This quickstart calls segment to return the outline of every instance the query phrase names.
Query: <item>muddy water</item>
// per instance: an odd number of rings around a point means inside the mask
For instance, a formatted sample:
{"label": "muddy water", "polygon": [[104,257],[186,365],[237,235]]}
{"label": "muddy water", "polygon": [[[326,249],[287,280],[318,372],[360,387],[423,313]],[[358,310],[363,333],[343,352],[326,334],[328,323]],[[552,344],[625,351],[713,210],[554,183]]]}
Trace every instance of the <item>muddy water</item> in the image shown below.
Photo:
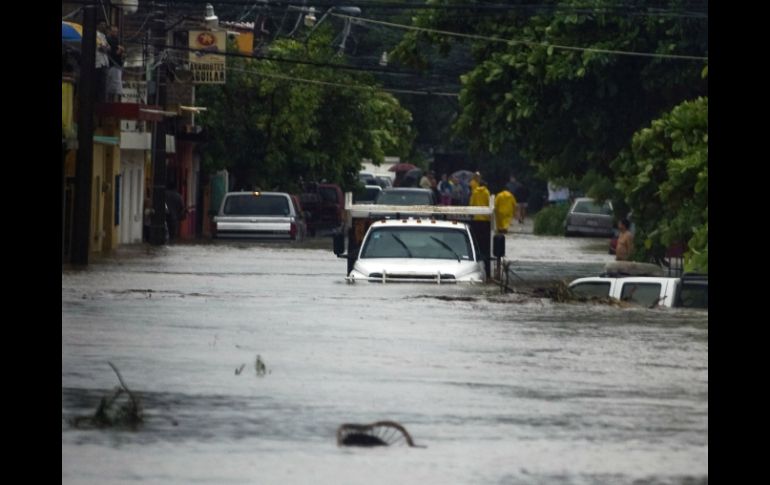
{"label": "muddy water", "polygon": [[[183,245],[156,249],[130,248],[83,271],[62,271],[62,483],[423,483],[702,483],[708,478],[708,312],[564,304],[500,293],[494,286],[345,284],[345,262],[312,242],[301,247],[246,243]],[[508,239],[508,255],[516,272],[533,281],[585,272],[610,260],[600,241],[514,235]],[[73,429],[65,419],[90,413],[118,381],[106,361],[114,362],[131,388],[141,394],[147,421],[138,431]],[[335,430],[343,422],[370,422],[383,419],[400,421],[423,448],[344,449],[336,447]],[[258,354],[269,373],[258,377],[254,365]]]}

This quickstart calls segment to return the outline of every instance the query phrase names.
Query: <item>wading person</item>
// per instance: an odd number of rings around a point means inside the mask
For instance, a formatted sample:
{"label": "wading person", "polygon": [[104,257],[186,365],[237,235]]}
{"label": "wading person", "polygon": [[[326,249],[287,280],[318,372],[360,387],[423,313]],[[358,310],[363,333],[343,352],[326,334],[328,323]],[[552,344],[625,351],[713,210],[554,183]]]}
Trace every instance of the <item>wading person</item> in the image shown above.
{"label": "wading person", "polygon": [[616,249],[616,260],[621,261],[628,261],[633,251],[633,234],[629,231],[630,223],[628,219],[625,218],[619,221],[618,226],[620,232],[618,237]]}

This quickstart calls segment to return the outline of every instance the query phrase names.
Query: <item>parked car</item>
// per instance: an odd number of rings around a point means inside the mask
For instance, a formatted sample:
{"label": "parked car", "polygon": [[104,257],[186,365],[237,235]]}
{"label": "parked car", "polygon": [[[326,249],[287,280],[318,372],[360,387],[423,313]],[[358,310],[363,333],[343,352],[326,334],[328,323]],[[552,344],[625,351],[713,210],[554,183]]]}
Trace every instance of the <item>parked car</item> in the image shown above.
{"label": "parked car", "polygon": [[365,185],[376,185],[384,189],[392,186],[393,185],[391,177],[386,175],[377,175],[373,173],[364,171],[360,171],[358,175],[360,182]]}
{"label": "parked car", "polygon": [[596,277],[579,278],[570,283],[569,288],[576,295],[586,297],[608,297],[649,307],[659,306],[670,307],[697,308],[708,309],[708,276],[697,274],[684,274],[681,278],[617,273],[611,273]]}
{"label": "parked car", "polygon": [[388,188],[393,186],[393,181],[391,177],[389,176],[376,176],[377,182],[378,180],[378,184],[382,189]]}
{"label": "parked car", "polygon": [[591,198],[580,197],[575,200],[569,210],[565,222],[565,236],[571,236],[582,235],[606,237],[612,237],[615,228],[612,205],[609,201],[599,204]]}
{"label": "parked car", "polygon": [[280,192],[231,192],[227,193],[223,199],[213,225],[215,238],[250,238],[304,240],[307,230],[305,218],[298,200],[295,196]]}
{"label": "parked car", "polygon": [[308,215],[307,219],[308,233],[314,237],[320,231],[326,230],[333,231],[341,228],[343,222],[344,196],[340,187],[336,184],[316,183],[307,183],[300,197],[301,204]]}
{"label": "parked car", "polygon": [[354,193],[354,203],[363,204],[374,204],[382,189],[379,185],[365,185],[363,189],[360,192]]}
{"label": "parked car", "polygon": [[467,224],[456,221],[438,221],[434,219],[419,219],[419,218],[380,220],[372,223],[363,239],[357,259],[348,278],[352,280],[361,279],[386,282],[485,282],[486,276],[483,258]]}
{"label": "parked car", "polygon": [[391,188],[385,189],[381,192],[376,200],[376,204],[381,205],[435,205],[435,201],[433,193],[430,189],[416,188],[400,188]]}

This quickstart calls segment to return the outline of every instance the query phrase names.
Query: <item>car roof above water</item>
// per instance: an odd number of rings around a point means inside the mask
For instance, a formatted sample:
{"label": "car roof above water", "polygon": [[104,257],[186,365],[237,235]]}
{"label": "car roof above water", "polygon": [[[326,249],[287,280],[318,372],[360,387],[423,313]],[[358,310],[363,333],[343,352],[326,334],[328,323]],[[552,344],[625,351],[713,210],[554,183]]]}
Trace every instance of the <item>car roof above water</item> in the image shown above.
{"label": "car roof above water", "polygon": [[409,218],[403,219],[382,219],[377,221],[372,224],[372,227],[391,227],[395,226],[402,227],[413,227],[446,228],[462,230],[466,230],[467,226],[464,222],[458,221],[415,218]]}

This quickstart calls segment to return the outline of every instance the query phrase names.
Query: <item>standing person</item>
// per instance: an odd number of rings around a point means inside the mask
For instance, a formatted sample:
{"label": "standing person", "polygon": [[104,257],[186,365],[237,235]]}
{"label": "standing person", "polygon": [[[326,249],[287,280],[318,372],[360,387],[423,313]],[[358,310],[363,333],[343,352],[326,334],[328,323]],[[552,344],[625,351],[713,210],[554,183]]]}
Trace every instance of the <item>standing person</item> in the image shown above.
{"label": "standing person", "polygon": [[450,181],[452,185],[451,204],[457,206],[466,205],[465,198],[465,188],[457,177],[452,177]]}
{"label": "standing person", "polygon": [[[477,240],[487,275],[491,277],[491,266],[489,260],[490,255],[491,233],[491,224],[489,215],[475,215],[470,223],[471,229]],[[489,207],[490,193],[485,183],[478,172],[471,181],[471,186],[475,186],[471,194],[469,204],[471,206],[476,206]]]}
{"label": "standing person", "polygon": [[520,190],[518,195],[514,194],[517,200],[517,211],[519,223],[523,224],[528,215],[528,208],[529,190],[527,186],[523,184],[521,184]]}
{"label": "standing person", "polygon": [[109,52],[108,56],[109,62],[109,67],[107,73],[106,85],[107,101],[119,101],[123,93],[122,86],[122,71],[125,55],[124,47],[119,44],[118,26],[112,25],[106,38],[109,45]]}
{"label": "standing person", "polygon": [[512,193],[516,200],[516,218],[521,225],[523,221],[526,216],[527,201],[529,194],[527,187],[517,180],[512,174],[509,182],[506,186],[507,190]]}
{"label": "standing person", "polygon": [[106,100],[106,88],[107,72],[109,68],[109,55],[110,47],[106,37],[107,29],[107,24],[104,22],[100,22],[97,27],[96,38],[95,66],[96,72],[96,98],[97,102],[102,102]]}
{"label": "standing person", "polygon": [[441,175],[441,180],[438,185],[438,189],[440,194],[440,201],[441,205],[451,205],[452,201],[452,196],[453,188],[451,183],[448,179],[447,173]]}
{"label": "standing person", "polygon": [[429,176],[430,172],[425,172],[421,178],[419,182],[419,187],[427,189],[431,189],[431,183],[430,178]]}
{"label": "standing person", "polygon": [[[484,180],[479,179],[471,195],[469,205],[472,206],[476,206],[489,207],[490,193]],[[476,215],[473,220],[482,221],[490,221],[490,217],[486,215]],[[471,183],[473,184],[473,179]]]}
{"label": "standing person", "polygon": [[176,185],[172,182],[167,183],[166,200],[167,213],[166,215],[170,242],[174,242],[178,238],[180,222],[185,219],[185,205],[182,197],[180,193],[176,191]]}
{"label": "standing person", "polygon": [[150,233],[152,221],[152,216],[154,212],[153,206],[151,198],[147,195],[144,200],[143,225],[143,240],[149,243],[150,237]]}
{"label": "standing person", "polygon": [[497,230],[500,233],[504,234],[508,232],[508,229],[516,211],[517,201],[515,197],[508,188],[504,188],[501,192],[496,195],[495,200],[495,215]]}
{"label": "standing person", "polygon": [[630,221],[626,218],[622,218],[618,224],[619,234],[616,249],[616,260],[621,261],[625,261],[629,260],[634,248],[633,239],[633,235],[630,231]]}

